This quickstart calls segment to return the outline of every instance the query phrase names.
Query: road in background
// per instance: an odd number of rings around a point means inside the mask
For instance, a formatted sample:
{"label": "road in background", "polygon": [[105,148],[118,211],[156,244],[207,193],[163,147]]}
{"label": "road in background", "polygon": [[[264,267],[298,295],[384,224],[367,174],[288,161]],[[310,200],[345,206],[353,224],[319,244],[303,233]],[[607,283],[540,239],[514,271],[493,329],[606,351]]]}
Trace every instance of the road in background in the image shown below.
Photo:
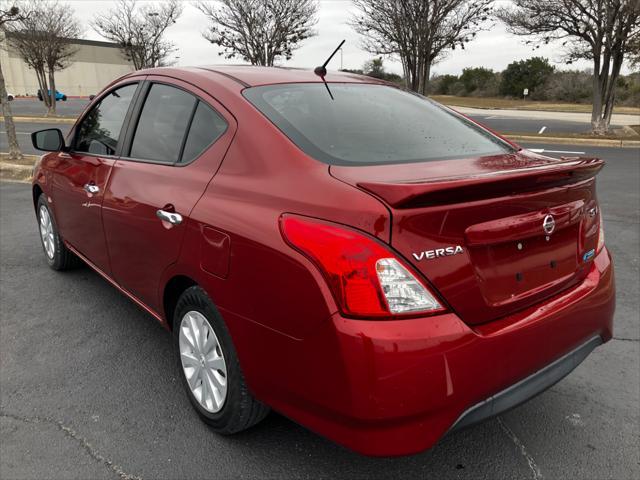
{"label": "road in background", "polygon": [[618,292],[614,339],[593,352],[573,373],[546,392],[495,419],[447,436],[429,452],[403,458],[379,459],[356,455],[274,413],[250,431],[228,437],[217,436],[198,419],[181,387],[170,334],[89,268],[60,273],[48,269],[39,241],[29,185],[0,183],[0,414],[0,478],[257,478],[424,478],[615,479],[640,478],[637,443],[640,434],[638,414],[639,394],[639,266],[640,150],[528,144],[531,148],[574,151],[604,158],[609,162],[598,177],[599,198],[604,212],[607,244],[615,257]]}
{"label": "road in background", "polygon": [[[11,102],[12,112],[14,116],[44,116],[47,110],[43,102],[33,98],[18,98]],[[58,101],[56,105],[56,111],[57,115],[74,117],[78,116],[89,102],[88,98],[70,98],[66,101]]]}
{"label": "road in background", "polygon": [[[546,121],[542,123],[538,120],[516,119],[499,117],[491,115],[484,116],[474,116],[472,118],[494,130],[500,132],[510,131],[532,135],[538,134],[541,128],[546,126],[545,133],[585,133],[589,131],[589,125],[572,122],[558,121]],[[15,122],[19,143],[23,152],[27,154],[39,154],[32,146],[30,136],[32,132],[43,129],[50,128],[60,128],[66,136],[72,124],[52,123],[33,123]],[[4,126],[4,122],[0,122],[0,152],[7,152],[8,146]]]}
{"label": "road in background", "polygon": [[[590,125],[588,121],[576,121],[557,119],[567,114],[559,114],[552,112],[536,112],[517,111],[518,118],[507,116],[505,112],[474,109],[466,109],[460,108],[460,110],[474,112],[467,114],[475,120],[498,132],[508,132],[532,135],[538,134],[543,129],[544,134],[572,134],[589,133]],[[37,153],[31,145],[29,134],[35,130],[47,128],[60,128],[64,131],[63,125],[68,129],[68,125],[54,123],[49,124],[45,123],[17,123],[18,139],[24,153],[33,154]],[[18,99],[11,103],[14,116],[27,116],[44,115],[45,111],[43,103],[33,99]],[[58,115],[73,117],[79,115],[88,103],[88,99],[70,99],[66,102],[58,102]],[[4,131],[3,121],[0,125],[0,151],[6,151],[7,140]],[[634,122],[640,124],[640,117]],[[547,118],[535,118],[541,115]],[[514,114],[511,110],[508,115]]]}
{"label": "road in background", "polygon": [[543,119],[512,118],[493,114],[472,114],[468,116],[495,131],[500,132],[522,133],[530,135],[537,134],[542,130],[544,134],[582,134],[589,133],[591,128],[590,124],[586,122],[578,122],[561,120]]}
{"label": "road in background", "polygon": [[[42,155],[44,152],[37,151],[33,146],[31,140],[31,133],[40,130],[50,128],[59,128],[65,136],[68,133],[72,126],[71,124],[55,123],[30,123],[16,122],[15,125],[18,142],[21,148],[22,153],[33,155]],[[0,122],[0,152],[4,153],[8,152],[8,142],[4,126],[4,122]]]}

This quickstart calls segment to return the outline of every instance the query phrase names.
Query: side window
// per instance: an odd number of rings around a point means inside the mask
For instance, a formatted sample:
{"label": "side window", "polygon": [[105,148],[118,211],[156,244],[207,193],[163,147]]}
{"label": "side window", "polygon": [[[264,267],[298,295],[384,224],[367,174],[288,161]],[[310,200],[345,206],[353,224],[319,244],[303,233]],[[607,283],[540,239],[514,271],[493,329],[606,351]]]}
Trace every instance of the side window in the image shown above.
{"label": "side window", "polygon": [[114,155],[124,120],[138,85],[137,83],[117,88],[105,96],[83,119],[78,128],[76,136],[74,150],[78,152],[84,152],[99,155]]}
{"label": "side window", "polygon": [[218,139],[227,130],[227,122],[217,112],[203,102],[199,102],[194,115],[184,147],[181,163],[187,163],[198,157],[201,153]]}
{"label": "side window", "polygon": [[182,144],[197,101],[194,96],[180,89],[162,84],[153,84],[146,98],[135,132],[129,156],[133,158],[151,160],[164,163],[174,163],[179,161]]}

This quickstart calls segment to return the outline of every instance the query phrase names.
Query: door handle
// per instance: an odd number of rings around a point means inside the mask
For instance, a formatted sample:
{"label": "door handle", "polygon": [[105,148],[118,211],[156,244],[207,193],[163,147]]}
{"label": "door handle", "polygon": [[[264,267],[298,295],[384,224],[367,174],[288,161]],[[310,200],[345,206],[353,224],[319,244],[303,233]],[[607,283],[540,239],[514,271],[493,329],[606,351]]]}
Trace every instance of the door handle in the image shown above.
{"label": "door handle", "polygon": [[88,183],[84,185],[84,189],[87,193],[91,194],[95,194],[99,193],[100,189],[97,185]]}
{"label": "door handle", "polygon": [[157,217],[162,220],[168,222],[173,225],[178,225],[182,222],[183,218],[180,214],[174,212],[170,212],[160,209],[156,213]]}

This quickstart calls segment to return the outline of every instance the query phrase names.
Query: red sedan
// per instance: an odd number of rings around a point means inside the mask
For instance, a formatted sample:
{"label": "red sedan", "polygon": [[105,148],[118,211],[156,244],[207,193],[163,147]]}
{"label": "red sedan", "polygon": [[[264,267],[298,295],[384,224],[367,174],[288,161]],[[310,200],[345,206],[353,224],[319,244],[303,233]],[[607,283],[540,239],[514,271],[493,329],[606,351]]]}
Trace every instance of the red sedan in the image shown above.
{"label": "red sedan", "polygon": [[611,338],[614,307],[614,278],[611,257],[605,246],[595,178],[604,162],[586,158],[551,159],[522,149],[451,110],[429,100],[371,78],[330,72],[326,86],[312,71],[251,67],[163,68],[132,73],[114,82],[93,99],[65,140],[57,128],[33,133],[34,146],[48,152],[34,171],[33,198],[46,259],[52,269],[65,270],[82,260],[172,332],[187,396],[202,419],[223,435],[241,431],[259,422],[271,408],[345,446],[368,455],[404,455],[430,448],[445,434],[519,405],[564,377],[597,346]]}

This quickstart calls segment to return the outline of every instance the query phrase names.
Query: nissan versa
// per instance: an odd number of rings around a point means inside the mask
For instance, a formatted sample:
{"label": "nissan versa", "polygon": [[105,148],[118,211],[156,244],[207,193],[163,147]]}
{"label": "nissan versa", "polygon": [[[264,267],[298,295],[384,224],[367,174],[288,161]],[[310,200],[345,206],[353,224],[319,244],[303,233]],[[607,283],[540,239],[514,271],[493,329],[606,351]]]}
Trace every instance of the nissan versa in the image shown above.
{"label": "nissan versa", "polygon": [[223,435],[251,428],[272,409],[345,446],[368,455],[405,455],[432,447],[443,435],[514,407],[554,384],[578,365],[594,348],[611,338],[614,307],[613,263],[605,245],[595,186],[603,161],[589,158],[553,159],[524,150],[448,108],[375,79],[355,75],[274,68],[228,66],[205,68],[161,68],[132,73],[114,82],[92,100],[66,138],[56,129],[37,131],[32,137],[35,147],[46,152],[34,170],[33,199],[46,260],[54,270],[65,270],[82,260],[174,333],[177,360],[188,398],[202,419]]}

